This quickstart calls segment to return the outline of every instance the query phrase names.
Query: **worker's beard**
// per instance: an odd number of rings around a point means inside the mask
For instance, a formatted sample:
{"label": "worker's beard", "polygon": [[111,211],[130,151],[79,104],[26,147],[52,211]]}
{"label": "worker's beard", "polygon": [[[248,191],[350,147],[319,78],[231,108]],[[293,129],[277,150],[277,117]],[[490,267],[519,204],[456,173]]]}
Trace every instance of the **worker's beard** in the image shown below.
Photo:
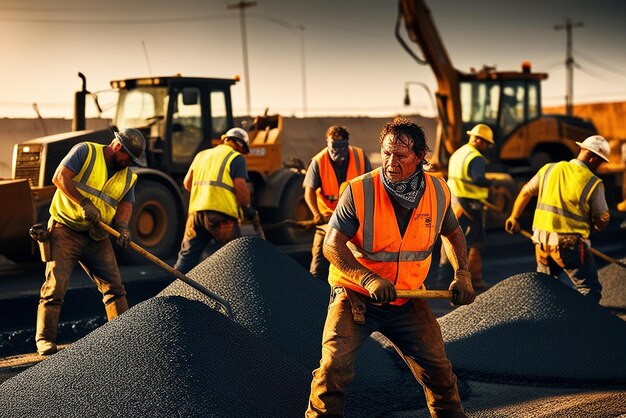
{"label": "worker's beard", "polygon": [[414,174],[408,178],[394,183],[391,182],[382,171],[382,181],[385,188],[395,200],[407,209],[415,209],[419,203],[420,199],[424,192],[425,184],[422,164],[420,164]]}

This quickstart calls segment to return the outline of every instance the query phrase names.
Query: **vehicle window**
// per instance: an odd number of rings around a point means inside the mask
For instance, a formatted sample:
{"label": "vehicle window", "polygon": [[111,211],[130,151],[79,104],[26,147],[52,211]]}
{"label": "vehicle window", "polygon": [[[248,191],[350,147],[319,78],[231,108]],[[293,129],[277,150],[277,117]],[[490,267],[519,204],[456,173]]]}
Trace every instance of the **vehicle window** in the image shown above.
{"label": "vehicle window", "polygon": [[226,98],[223,91],[211,91],[210,94],[211,114],[213,130],[212,134],[212,138],[219,138],[228,128]]}
{"label": "vehicle window", "polygon": [[172,116],[172,161],[175,163],[186,163],[191,162],[197,151],[203,139],[203,125],[201,107],[200,93],[199,89],[192,87],[187,87],[176,93],[175,106]]}
{"label": "vehicle window", "polygon": [[501,106],[501,113],[500,124],[503,135],[506,136],[512,132],[516,127],[524,123],[525,119],[524,111],[525,95],[525,87],[523,82],[519,81],[510,81],[504,83],[502,91]]}
{"label": "vehicle window", "polygon": [[461,97],[462,119],[464,124],[468,124],[485,123],[491,125],[497,124],[497,118],[499,102],[500,87],[496,82],[486,81],[461,82]]}
{"label": "vehicle window", "polygon": [[139,129],[151,126],[155,121],[163,118],[164,113],[163,102],[166,95],[166,90],[161,87],[145,87],[128,90],[121,90],[119,94],[119,102],[114,123],[119,129],[131,128],[135,128]]}
{"label": "vehicle window", "polygon": [[528,112],[527,119],[533,119],[539,117],[541,113],[540,111],[539,88],[538,82],[529,82],[528,85],[527,96],[528,94]]}

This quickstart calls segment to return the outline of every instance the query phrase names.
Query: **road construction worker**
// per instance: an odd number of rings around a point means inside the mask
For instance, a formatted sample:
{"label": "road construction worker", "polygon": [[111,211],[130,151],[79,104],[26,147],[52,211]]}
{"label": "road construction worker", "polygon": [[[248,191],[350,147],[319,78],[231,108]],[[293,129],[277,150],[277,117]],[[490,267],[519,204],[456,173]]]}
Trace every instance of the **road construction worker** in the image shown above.
{"label": "road construction worker", "polygon": [[349,145],[349,133],[345,127],[335,125],[329,127],[326,132],[326,147],[313,157],[309,165],[303,183],[305,200],[313,216],[314,221],[317,226],[312,247],[312,258],[310,266],[310,272],[319,279],[327,280],[329,264],[323,254],[322,248],[327,229],[328,222],[337,204],[340,192],[340,185],[346,181],[371,170],[371,163],[361,148]]}
{"label": "road construction worker", "polygon": [[110,321],[128,309],[126,294],[112,246],[107,234],[99,225],[100,220],[108,225],[114,223],[120,234],[116,244],[126,247],[132,241],[128,225],[134,201],[134,187],[138,176],[129,167],[134,163],[142,167],[146,166],[145,148],[146,144],[143,135],[138,130],[130,128],[116,132],[111,144],[105,145],[88,142],[77,144],[64,158],[56,170],[52,182],[57,187],[50,208],[49,232],[50,256],[46,263],[45,280],[40,292],[36,326],[36,344],[39,355],[50,355],[57,351],[56,338],[61,308],[73,268],[78,261],[102,294],[107,317]]}
{"label": "road construction worker", "polygon": [[[243,128],[232,128],[222,135],[222,143],[213,148],[201,151],[195,157],[183,181],[184,188],[190,192],[189,212],[184,235],[177,261],[174,268],[185,274],[199,263],[200,258],[206,249],[209,255],[230,241],[241,236],[239,221],[242,214],[248,220],[253,221],[258,214],[251,204],[251,194],[247,185],[248,173],[244,155],[249,153],[249,136]],[[207,247],[212,242],[211,246]]]}
{"label": "road construction worker", "polygon": [[[468,249],[468,262],[471,275],[473,288],[477,290],[483,290],[489,287],[483,278],[482,265],[482,255],[485,233],[485,220],[486,212],[482,203],[487,200],[492,181],[485,177],[486,164],[485,151],[494,144],[492,129],[484,124],[479,124],[466,132],[469,136],[468,142],[451,155],[448,167],[448,183],[452,196],[452,204],[453,210],[465,235]],[[445,275],[450,267],[442,247],[438,283],[447,282]]]}
{"label": "road construction worker", "polygon": [[603,229],[609,222],[610,216],[602,180],[594,174],[602,163],[609,161],[610,147],[607,141],[598,134],[587,138],[582,143],[576,142],[580,149],[577,159],[546,164],[538,172],[522,189],[516,199],[510,216],[506,221],[505,226],[506,232],[513,233],[521,231],[519,220],[523,211],[533,196],[537,196],[537,205],[534,213],[533,226],[533,236],[537,265],[537,271],[557,277],[564,271],[579,292],[597,301],[601,298],[601,285],[598,279],[597,267],[590,251],[589,236],[592,228],[597,231]]}
{"label": "road construction worker", "polygon": [[438,322],[424,299],[398,299],[396,289],[416,290],[422,287],[430,266],[433,245],[440,235],[450,244],[450,258],[455,270],[455,277],[449,287],[453,294],[452,303],[456,305],[470,304],[475,297],[468,268],[465,238],[450,207],[450,191],[444,181],[423,171],[423,166],[428,149],[423,129],[407,119],[397,118],[384,126],[380,134],[382,167],[351,180],[345,189],[331,218],[324,246],[324,254],[331,263],[329,275],[331,294],[322,340],[322,355],[319,368],[314,371],[306,417],[343,416],[347,387],[354,378],[354,364],[357,350],[374,331],[382,332],[400,351],[415,377],[424,388],[429,410],[434,417],[465,417],[451,365],[445,353],[444,344]]}

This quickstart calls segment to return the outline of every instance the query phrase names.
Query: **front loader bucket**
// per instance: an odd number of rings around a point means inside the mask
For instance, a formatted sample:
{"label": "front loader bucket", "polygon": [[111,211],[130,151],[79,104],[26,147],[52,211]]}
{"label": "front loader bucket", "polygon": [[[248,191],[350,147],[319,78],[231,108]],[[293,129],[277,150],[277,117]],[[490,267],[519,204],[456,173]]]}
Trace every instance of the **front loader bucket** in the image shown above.
{"label": "front loader bucket", "polygon": [[35,208],[29,183],[25,178],[18,180],[0,180],[0,253],[8,258],[17,261],[32,258],[32,246],[31,239],[28,232],[30,227],[35,223]]}

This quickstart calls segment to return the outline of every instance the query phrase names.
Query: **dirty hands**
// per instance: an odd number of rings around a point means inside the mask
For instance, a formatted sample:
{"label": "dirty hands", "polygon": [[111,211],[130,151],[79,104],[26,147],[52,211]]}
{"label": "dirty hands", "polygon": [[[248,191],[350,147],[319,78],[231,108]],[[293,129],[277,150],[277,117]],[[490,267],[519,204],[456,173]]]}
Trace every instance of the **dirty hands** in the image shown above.
{"label": "dirty hands", "polygon": [[98,210],[88,197],[81,200],[80,205],[82,209],[84,219],[92,224],[97,225],[101,221],[102,217],[99,208]]}
{"label": "dirty hands", "polygon": [[117,237],[116,241],[117,245],[118,245],[124,248],[128,247],[129,245],[132,240],[132,236],[127,224],[120,224],[118,227],[118,232],[121,234]]}
{"label": "dirty hands", "polygon": [[469,271],[460,269],[455,272],[453,280],[449,288],[452,292],[452,296],[451,300],[452,304],[457,306],[470,304],[474,301],[476,296],[473,288],[471,284],[471,275]]}
{"label": "dirty hands", "polygon": [[397,297],[397,293],[395,287],[392,282],[372,272],[369,272],[361,278],[360,285],[367,290],[372,298],[378,302],[393,302]]}
{"label": "dirty hands", "polygon": [[521,227],[517,218],[513,216],[511,216],[506,220],[505,225],[505,229],[509,234],[513,234],[519,232],[521,228]]}

